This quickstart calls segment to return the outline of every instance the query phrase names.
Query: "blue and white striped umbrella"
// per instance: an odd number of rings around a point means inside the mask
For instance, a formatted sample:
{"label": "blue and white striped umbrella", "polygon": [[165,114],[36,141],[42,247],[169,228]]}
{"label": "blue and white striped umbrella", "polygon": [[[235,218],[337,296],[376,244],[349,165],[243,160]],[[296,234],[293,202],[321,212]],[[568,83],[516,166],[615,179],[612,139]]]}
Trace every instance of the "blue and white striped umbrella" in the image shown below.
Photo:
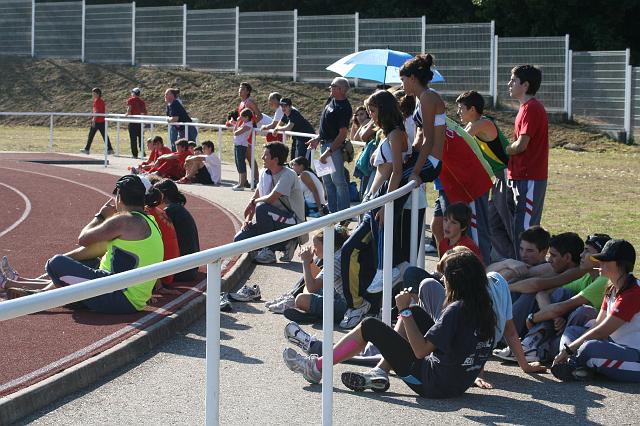
{"label": "blue and white striped umbrella", "polygon": [[[414,57],[408,53],[387,49],[370,49],[351,54],[346,56],[325,68],[344,77],[356,78],[374,81],[387,84],[400,83],[399,72],[400,67],[409,59]],[[434,75],[431,83],[442,82],[445,80],[438,71],[432,68]]]}

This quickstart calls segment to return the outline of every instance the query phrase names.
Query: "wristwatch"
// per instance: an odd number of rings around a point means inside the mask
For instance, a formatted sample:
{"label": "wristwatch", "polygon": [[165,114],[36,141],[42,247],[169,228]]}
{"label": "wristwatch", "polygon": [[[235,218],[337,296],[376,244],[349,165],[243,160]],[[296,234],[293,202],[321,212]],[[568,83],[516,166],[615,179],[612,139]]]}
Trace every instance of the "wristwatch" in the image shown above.
{"label": "wristwatch", "polygon": [[530,323],[535,324],[534,317],[534,313],[530,313],[527,317],[527,321],[532,322]]}
{"label": "wristwatch", "polygon": [[412,312],[411,309],[407,308],[400,312],[400,316],[407,318],[408,317],[412,316]]}

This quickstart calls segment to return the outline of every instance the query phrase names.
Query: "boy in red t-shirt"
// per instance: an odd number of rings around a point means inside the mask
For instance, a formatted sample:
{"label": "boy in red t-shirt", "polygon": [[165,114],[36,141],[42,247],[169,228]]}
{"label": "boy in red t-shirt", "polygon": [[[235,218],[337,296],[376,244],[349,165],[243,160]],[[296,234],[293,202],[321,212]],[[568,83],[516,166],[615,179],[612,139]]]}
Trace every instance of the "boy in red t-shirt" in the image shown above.
{"label": "boy in red t-shirt", "polygon": [[506,153],[510,156],[507,169],[507,176],[509,192],[510,212],[513,216],[512,221],[514,241],[514,252],[518,253],[519,241],[516,237],[531,226],[540,224],[547,184],[549,147],[548,136],[548,119],[544,106],[535,97],[541,83],[542,78],[541,71],[532,65],[522,65],[513,68],[511,78],[508,84],[510,96],[519,101],[520,105],[515,121],[515,141],[506,147]]}
{"label": "boy in red t-shirt", "polygon": [[[103,140],[107,140],[108,154],[113,154],[114,151],[108,137],[105,133],[105,116],[92,116],[91,121],[91,125],[86,145],[80,152],[87,154],[89,154],[92,142],[97,131],[101,133]],[[93,104],[92,109],[92,114],[106,114],[106,106],[104,101],[102,98],[102,93],[101,89],[96,87],[92,89]]]}
{"label": "boy in red t-shirt", "polygon": [[470,207],[464,203],[460,202],[448,205],[443,216],[443,220],[444,238],[439,242],[438,247],[440,258],[450,249],[457,246],[464,246],[468,248],[482,261],[482,256],[479,248],[475,242],[467,234],[471,220],[472,211]]}
{"label": "boy in red t-shirt", "polygon": [[[147,110],[145,101],[140,97],[141,93],[141,89],[137,87],[131,90],[131,95],[127,100],[127,110],[126,115],[129,116],[147,115]],[[143,124],[139,123],[128,123],[128,129],[130,137],[131,151],[134,158],[138,158],[138,148],[140,147],[142,140],[142,132]]]}
{"label": "boy in red t-shirt", "polygon": [[131,170],[133,173],[140,172],[147,172],[153,168],[157,159],[162,155],[171,154],[172,152],[170,148],[165,146],[163,140],[161,136],[155,136],[154,138],[150,138],[146,140],[147,145],[147,149],[149,152],[149,156],[148,160],[144,161],[136,168]]}
{"label": "boy in red t-shirt", "polygon": [[188,150],[188,141],[185,139],[181,139],[176,142],[177,151],[174,153],[165,154],[158,157],[153,166],[148,172],[150,173],[154,173],[162,177],[168,178],[173,180],[177,180],[185,176],[185,171],[184,164],[186,159],[190,154]]}

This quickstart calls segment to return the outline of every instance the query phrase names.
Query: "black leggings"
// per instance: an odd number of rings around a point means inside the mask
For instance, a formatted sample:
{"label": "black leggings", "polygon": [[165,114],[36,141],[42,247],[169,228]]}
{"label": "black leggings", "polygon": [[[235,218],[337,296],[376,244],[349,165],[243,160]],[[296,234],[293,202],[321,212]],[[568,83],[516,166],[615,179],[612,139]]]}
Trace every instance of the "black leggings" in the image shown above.
{"label": "black leggings", "polygon": [[[364,320],[361,325],[361,330],[364,340],[372,343],[379,349],[382,356],[391,366],[396,373],[413,391],[422,396],[423,395],[422,376],[422,367],[425,360],[417,358],[414,353],[409,342],[392,328],[376,318],[369,317]],[[420,333],[424,335],[434,323],[424,310],[416,306],[411,308],[414,319],[420,331]]]}

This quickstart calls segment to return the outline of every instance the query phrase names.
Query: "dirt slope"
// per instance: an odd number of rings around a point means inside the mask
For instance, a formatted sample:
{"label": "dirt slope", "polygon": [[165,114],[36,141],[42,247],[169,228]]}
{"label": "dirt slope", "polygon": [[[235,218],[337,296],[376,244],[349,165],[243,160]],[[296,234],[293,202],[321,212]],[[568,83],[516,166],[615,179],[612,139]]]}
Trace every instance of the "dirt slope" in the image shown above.
{"label": "dirt slope", "polygon": [[[23,58],[0,56],[0,111],[45,111],[88,112],[91,107],[91,88],[97,86],[102,88],[109,112],[124,112],[129,91],[134,87],[141,87],[150,113],[156,115],[164,115],[163,92],[168,86],[181,88],[181,96],[190,113],[204,122],[222,123],[228,112],[238,105],[237,88],[240,81],[249,81],[254,87],[254,97],[263,110],[267,110],[266,99],[270,92],[277,91],[286,96],[291,96],[299,109],[317,127],[319,114],[328,93],[326,85],[313,85],[266,77],[246,76],[178,69],[167,69],[113,65],[84,64],[74,61]],[[612,149],[636,151],[638,147],[626,147],[585,126],[564,123],[550,125],[550,142],[554,146],[576,145],[591,151]],[[495,117],[502,130],[511,138],[515,113],[509,112],[487,111]],[[0,123],[11,123],[44,124],[47,119],[33,118],[1,118]],[[355,89],[350,94],[352,105],[359,105],[372,89]],[[55,119],[58,124],[86,126],[86,119]],[[451,118],[455,114],[453,102],[449,102],[448,108]]]}

